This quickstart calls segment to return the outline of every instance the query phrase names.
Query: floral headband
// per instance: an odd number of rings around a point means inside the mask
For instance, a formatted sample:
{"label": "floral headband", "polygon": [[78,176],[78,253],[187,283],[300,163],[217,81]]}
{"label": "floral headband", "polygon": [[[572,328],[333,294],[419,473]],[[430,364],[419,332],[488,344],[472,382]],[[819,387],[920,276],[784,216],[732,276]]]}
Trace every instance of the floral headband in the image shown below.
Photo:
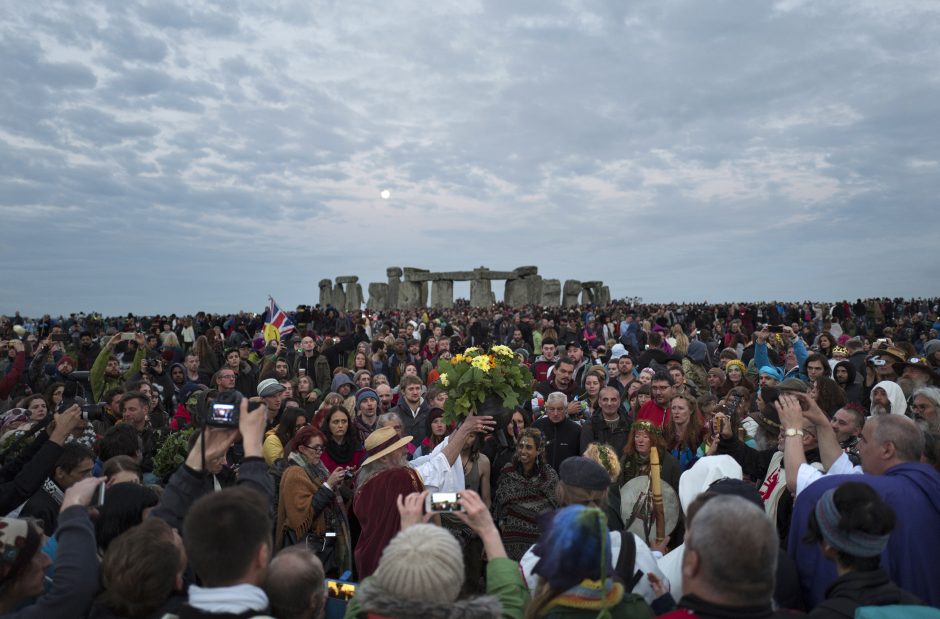
{"label": "floral headband", "polygon": [[657,426],[653,425],[650,421],[646,420],[640,420],[633,423],[631,427],[634,432],[639,430],[654,434],[662,434],[662,429]]}
{"label": "floral headband", "polygon": [[841,346],[836,346],[833,350],[833,355],[837,355],[848,356],[848,352],[846,348]]}

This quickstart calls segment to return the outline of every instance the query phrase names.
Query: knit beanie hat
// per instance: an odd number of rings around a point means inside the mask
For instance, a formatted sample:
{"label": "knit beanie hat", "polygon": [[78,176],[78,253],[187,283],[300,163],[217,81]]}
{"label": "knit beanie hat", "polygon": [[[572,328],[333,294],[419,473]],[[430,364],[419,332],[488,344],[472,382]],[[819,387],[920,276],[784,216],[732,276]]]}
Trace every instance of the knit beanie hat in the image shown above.
{"label": "knit beanie hat", "polygon": [[72,357],[68,355],[63,355],[58,361],[56,365],[57,367],[63,363],[67,363],[73,367],[76,367],[76,363]]}
{"label": "knit beanie hat", "polygon": [[367,387],[363,387],[356,392],[355,397],[355,402],[357,409],[362,402],[362,401],[368,398],[376,399],[374,400],[378,401],[379,399],[377,393],[374,389]]}
{"label": "knit beanie hat", "polygon": [[373,577],[384,590],[394,592],[402,601],[447,604],[457,600],[464,582],[465,575],[463,556],[459,543],[447,530],[431,524],[419,524],[411,526],[397,534],[383,551],[378,567]]}
{"label": "knit beanie hat", "polygon": [[728,372],[731,367],[738,367],[742,374],[742,375],[747,373],[747,368],[743,362],[737,359],[732,359],[727,363],[725,367],[725,371]]}

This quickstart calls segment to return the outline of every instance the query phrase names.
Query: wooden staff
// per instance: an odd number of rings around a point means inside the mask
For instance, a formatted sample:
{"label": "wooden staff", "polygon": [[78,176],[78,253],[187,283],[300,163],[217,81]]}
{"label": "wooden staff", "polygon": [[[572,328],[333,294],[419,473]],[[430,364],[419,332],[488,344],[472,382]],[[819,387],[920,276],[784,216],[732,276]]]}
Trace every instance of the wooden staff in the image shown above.
{"label": "wooden staff", "polygon": [[651,490],[653,505],[653,510],[656,526],[656,544],[661,544],[665,538],[665,520],[661,481],[661,468],[658,450],[655,446],[651,448],[650,457],[650,474]]}

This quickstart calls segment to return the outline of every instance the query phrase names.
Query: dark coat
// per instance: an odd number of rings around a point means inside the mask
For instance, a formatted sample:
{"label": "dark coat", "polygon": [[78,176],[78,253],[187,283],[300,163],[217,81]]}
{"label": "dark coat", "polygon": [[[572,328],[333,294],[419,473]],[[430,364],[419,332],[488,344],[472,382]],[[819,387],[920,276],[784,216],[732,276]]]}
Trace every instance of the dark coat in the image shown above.
{"label": "dark coat", "polygon": [[45,489],[40,489],[25,503],[20,513],[20,517],[29,517],[38,519],[42,521],[42,527],[46,536],[52,536],[57,528],[60,505]]}
{"label": "dark coat", "polygon": [[813,619],[842,619],[855,617],[855,609],[862,606],[909,605],[921,605],[919,598],[897,586],[881,568],[873,571],[848,573],[836,579],[826,592],[826,599],[808,614]]}
{"label": "dark coat", "polygon": [[581,455],[580,446],[581,426],[567,417],[559,424],[552,423],[547,415],[535,421],[533,426],[541,431],[545,439],[544,448],[546,459],[553,469],[558,470],[561,462],[569,457]]}
{"label": "dark coat", "polygon": [[583,453],[592,442],[600,442],[611,446],[619,457],[623,453],[630,431],[630,420],[625,410],[621,406],[619,422],[612,431],[606,423],[601,412],[595,412],[587,422],[581,427],[579,452]]}

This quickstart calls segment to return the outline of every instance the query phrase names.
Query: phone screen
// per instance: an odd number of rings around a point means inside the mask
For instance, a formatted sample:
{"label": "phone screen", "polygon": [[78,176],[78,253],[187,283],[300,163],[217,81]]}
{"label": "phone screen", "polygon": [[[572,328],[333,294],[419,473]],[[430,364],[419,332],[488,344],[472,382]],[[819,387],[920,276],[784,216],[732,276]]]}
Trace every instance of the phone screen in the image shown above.
{"label": "phone screen", "polygon": [[462,511],[462,506],[458,503],[460,496],[458,493],[431,493],[428,498],[430,508],[428,512],[449,512]]}
{"label": "phone screen", "polygon": [[235,408],[234,404],[213,404],[212,409],[212,416],[211,421],[218,423],[227,423],[231,424],[233,420]]}

